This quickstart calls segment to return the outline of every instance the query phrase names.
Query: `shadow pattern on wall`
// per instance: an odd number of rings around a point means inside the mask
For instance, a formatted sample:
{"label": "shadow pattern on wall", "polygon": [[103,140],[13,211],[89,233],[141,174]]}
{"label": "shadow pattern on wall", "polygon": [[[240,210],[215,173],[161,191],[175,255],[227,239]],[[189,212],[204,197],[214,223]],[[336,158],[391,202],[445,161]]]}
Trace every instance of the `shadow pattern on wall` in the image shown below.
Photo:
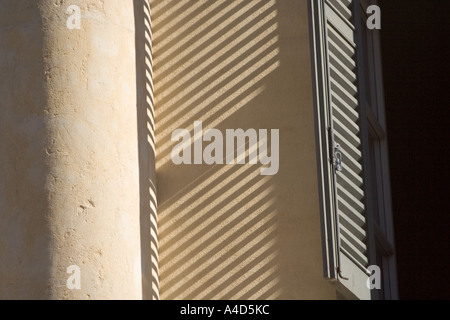
{"label": "shadow pattern on wall", "polygon": [[152,300],[159,299],[158,262],[157,222],[156,209],[157,204],[156,193],[155,148],[154,106],[153,91],[152,50],[150,8],[148,0],[134,0],[136,40],[136,66],[138,137],[140,190],[140,218],[141,256],[143,291],[143,299]]}
{"label": "shadow pattern on wall", "polygon": [[156,162],[158,185],[158,211],[160,290],[162,299],[274,299],[280,295],[277,265],[277,212],[272,177],[260,175],[260,165],[174,165],[171,160],[171,150],[178,143],[170,141],[174,129],[187,128],[193,134],[193,121],[203,121],[203,129],[216,128],[220,130],[253,127],[250,114],[257,109],[256,100],[266,88],[267,80],[280,65],[277,13],[275,0],[251,1],[233,1],[151,0],[153,32],[153,61],[155,90]]}

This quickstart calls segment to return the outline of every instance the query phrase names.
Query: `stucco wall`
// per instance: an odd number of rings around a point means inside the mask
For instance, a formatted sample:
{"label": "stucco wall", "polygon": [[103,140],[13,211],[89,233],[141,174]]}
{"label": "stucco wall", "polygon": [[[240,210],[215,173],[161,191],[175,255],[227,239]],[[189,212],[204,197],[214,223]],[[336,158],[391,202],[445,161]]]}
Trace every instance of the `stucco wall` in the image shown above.
{"label": "stucco wall", "polygon": [[[0,172],[0,298],[110,299],[125,298],[157,298],[168,299],[182,298],[335,299],[334,288],[322,278],[322,266],[307,6],[307,0],[207,0],[151,0],[153,39],[153,72],[152,67],[149,10],[144,1],[50,0],[2,0],[0,4]],[[261,165],[174,165],[170,152],[177,142],[171,141],[171,134],[178,128],[193,130],[194,121],[202,121],[203,129],[216,128],[225,135],[226,129],[279,129],[279,171],[274,175],[261,175]],[[68,30],[66,8],[73,3],[82,9],[81,30]],[[71,290],[66,287],[67,267],[77,264],[81,271],[81,290]],[[156,193],[158,198],[158,232],[156,228]],[[156,143],[156,177],[153,169]]]}
{"label": "stucco wall", "polygon": [[[153,33],[158,199],[159,252],[160,256],[160,291],[162,299],[332,299],[336,297],[333,287],[323,279],[314,126],[307,0],[219,1],[165,1],[151,0]],[[217,128],[225,135],[225,129],[279,129],[279,170],[277,174],[265,176],[260,174],[261,165],[189,164],[174,165],[170,152],[178,142],[170,140],[174,129],[185,128],[193,135],[194,121],[202,121],[203,129]]]}

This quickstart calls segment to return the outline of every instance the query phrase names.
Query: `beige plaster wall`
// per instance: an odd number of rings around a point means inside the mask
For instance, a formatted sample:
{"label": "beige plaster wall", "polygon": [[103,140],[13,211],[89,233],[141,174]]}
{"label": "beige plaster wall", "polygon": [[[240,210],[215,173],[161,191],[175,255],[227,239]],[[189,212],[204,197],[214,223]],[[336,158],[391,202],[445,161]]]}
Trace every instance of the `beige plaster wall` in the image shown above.
{"label": "beige plaster wall", "polygon": [[[190,0],[165,1],[149,0],[152,9],[156,127],[156,155],[157,159],[160,292],[162,299],[335,299],[335,289],[323,279],[314,126],[307,0],[196,1]],[[174,165],[169,154],[177,142],[171,141],[171,133],[178,128],[190,129],[192,135],[194,121],[203,121],[203,129],[217,128],[224,134],[226,129],[280,129],[280,171],[274,176],[260,176],[260,165]]]}
{"label": "beige plaster wall", "polygon": [[[334,299],[334,289],[323,279],[319,221],[307,8],[305,0],[198,1],[190,0],[151,0],[152,11],[156,128],[156,139],[154,132],[149,9],[145,1],[43,0],[5,0],[0,2],[0,126],[0,298],[110,299],[115,298],[156,298],[171,299],[179,298]],[[192,129],[195,120],[203,121],[204,129],[280,129],[280,170],[275,176],[260,176],[260,165],[173,165],[169,153],[176,143],[170,141],[170,134],[177,128]],[[83,14],[81,30],[68,30],[66,7],[72,4],[79,5]],[[66,285],[69,265],[78,265],[81,270],[81,290],[69,290]],[[158,193],[159,250],[156,238],[156,189]],[[157,176],[153,167],[155,139]],[[160,284],[158,279],[158,249]]]}
{"label": "beige plaster wall", "polygon": [[[136,61],[133,1],[63,0],[2,0],[0,4],[0,151],[0,298],[30,298],[83,299],[142,298],[140,235],[140,194],[136,97]],[[78,5],[82,11],[81,30],[69,30],[66,26],[67,15],[66,10],[69,5]],[[69,265],[78,265],[81,271],[81,290],[69,290],[65,284],[69,276],[66,272]]]}

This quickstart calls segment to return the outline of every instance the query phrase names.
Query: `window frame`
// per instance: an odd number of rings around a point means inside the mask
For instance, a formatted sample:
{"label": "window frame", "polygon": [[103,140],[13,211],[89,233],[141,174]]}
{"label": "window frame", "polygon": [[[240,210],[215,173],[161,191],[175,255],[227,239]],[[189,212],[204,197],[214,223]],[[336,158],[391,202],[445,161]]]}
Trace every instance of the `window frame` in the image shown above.
{"label": "window frame", "polygon": [[[382,285],[383,291],[371,290],[371,299],[398,299],[392,212],[387,145],[386,122],[384,111],[384,98],[381,63],[380,36],[378,30],[366,30],[371,36],[371,46],[370,53],[364,52],[364,45],[362,41],[368,41],[362,37],[362,28],[366,28],[361,19],[367,19],[366,8],[372,4],[377,5],[377,1],[353,0],[354,21],[356,30],[356,45],[357,81],[360,110],[360,122],[363,158],[363,175],[365,183],[367,224],[369,255],[369,264],[377,264],[381,268],[383,281]],[[326,0],[309,0],[311,47],[315,113],[316,138],[318,169],[324,269],[324,277],[332,281],[336,286],[339,296],[354,298],[355,292],[351,292],[349,297],[348,287],[344,288],[339,282],[339,254],[334,247],[339,241],[339,232],[335,229],[339,223],[334,215],[335,197],[329,186],[335,184],[335,174],[330,168],[330,143],[333,139],[327,135],[327,125],[330,121],[328,111],[330,107],[328,99],[329,91],[328,74],[323,71],[328,69],[325,5]],[[375,151],[375,172],[373,172],[370,164],[369,135],[373,135],[376,146]],[[371,92],[370,96],[372,101],[367,101],[365,92],[366,84],[366,67],[368,68],[370,77],[368,87]],[[380,224],[375,223],[374,212],[375,207],[379,207]],[[372,59],[371,65],[365,66],[365,53]],[[377,262],[377,256],[381,251],[383,261]],[[373,187],[380,197],[374,198]]]}
{"label": "window frame", "polygon": [[[366,28],[366,33],[369,39],[361,39],[361,41],[371,41],[371,46],[367,48],[371,53],[361,53],[361,55],[368,55],[368,59],[372,59],[368,68],[365,66],[361,69],[368,69],[371,76],[369,82],[369,87],[371,91],[371,101],[364,101],[368,127],[368,131],[367,135],[371,135],[375,138],[375,172],[369,172],[366,182],[375,188],[379,197],[373,200],[377,202],[378,212],[380,218],[380,222],[373,220],[376,251],[382,251],[383,261],[376,261],[380,266],[383,274],[384,272],[382,287],[384,299],[398,299],[397,275],[395,256],[395,249],[394,228],[391,195],[387,129],[385,111],[383,81],[381,49],[380,32],[378,29],[370,30]],[[378,0],[360,0],[360,11],[364,21],[368,19],[367,8],[371,5],[379,5]],[[374,212],[374,203],[368,209]],[[366,170],[370,171],[374,169],[369,165]],[[377,181],[372,181],[373,176]]]}

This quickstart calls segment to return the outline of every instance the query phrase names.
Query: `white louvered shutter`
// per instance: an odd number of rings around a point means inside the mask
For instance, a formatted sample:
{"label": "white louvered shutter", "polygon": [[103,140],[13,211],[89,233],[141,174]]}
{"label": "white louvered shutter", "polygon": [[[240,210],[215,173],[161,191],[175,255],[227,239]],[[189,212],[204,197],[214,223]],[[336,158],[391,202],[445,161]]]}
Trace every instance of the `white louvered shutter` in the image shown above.
{"label": "white louvered shutter", "polygon": [[367,286],[369,259],[369,243],[364,178],[363,136],[361,122],[360,92],[358,82],[358,61],[356,51],[356,33],[354,12],[355,8],[353,0],[320,0],[314,5],[316,26],[322,35],[315,37],[316,71],[322,74],[316,77],[316,86],[324,86],[316,91],[317,107],[320,108],[318,120],[321,133],[322,181],[326,184],[322,188],[323,197],[322,212],[322,220],[325,242],[326,277],[337,280],[337,285],[344,287],[358,299],[371,299],[370,290]]}

